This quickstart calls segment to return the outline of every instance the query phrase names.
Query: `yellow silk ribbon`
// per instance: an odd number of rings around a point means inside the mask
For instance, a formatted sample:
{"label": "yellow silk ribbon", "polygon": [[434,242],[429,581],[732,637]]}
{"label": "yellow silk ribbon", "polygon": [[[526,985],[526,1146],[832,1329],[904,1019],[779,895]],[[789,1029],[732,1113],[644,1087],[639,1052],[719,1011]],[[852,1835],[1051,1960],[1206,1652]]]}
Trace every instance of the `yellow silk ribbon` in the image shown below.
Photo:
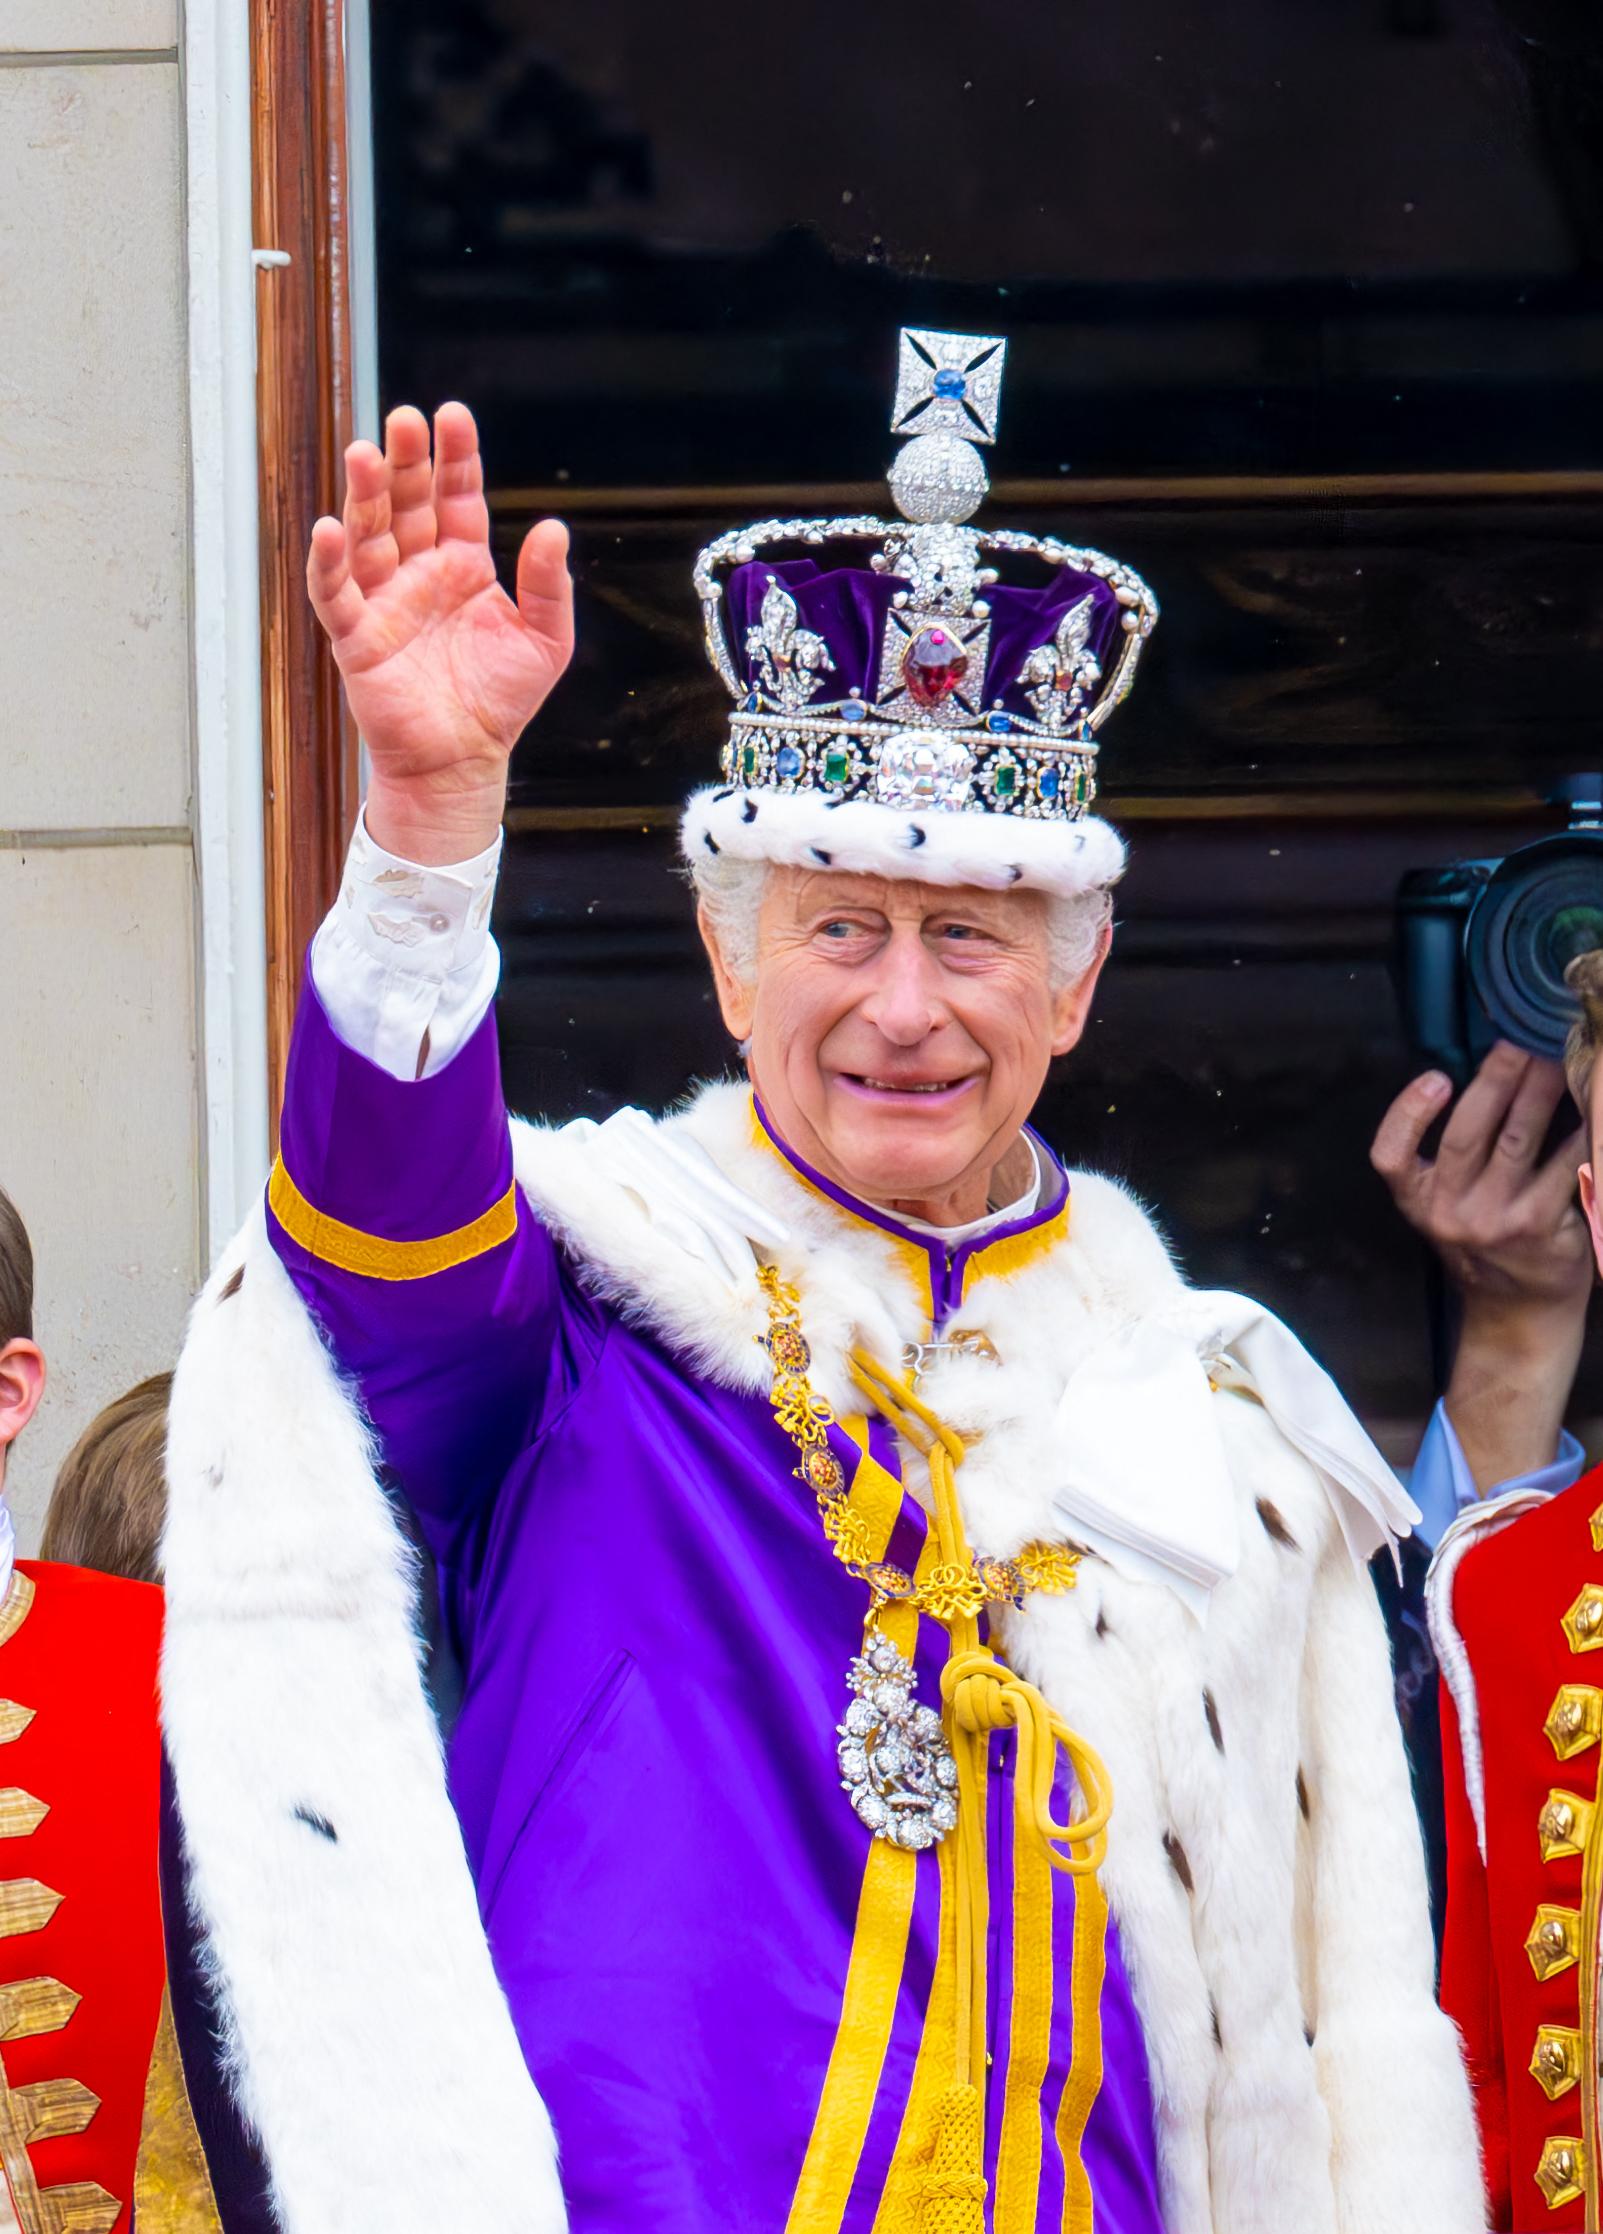
{"label": "yellow silk ribbon", "polygon": [[[1016,1731],[1015,1835],[1040,1841],[1052,1866],[1078,1878],[1093,1876],[1105,1857],[1111,1793],[1107,1771],[1095,1751],[1057,1716],[1037,1689],[1008,1668],[980,1638],[978,1614],[958,1612],[948,1625],[953,1647],[941,1679],[946,1726],[958,1773],[958,1817],[954,1835],[956,2010],[953,2080],[942,2102],[932,2155],[923,2177],[921,2234],[984,2234],[984,2114],[989,1886],[982,1784],[987,1740],[993,1730]],[[966,1454],[962,1440],[906,1383],[861,1349],[851,1356],[852,1377],[864,1397],[927,1461],[941,1562],[968,1571],[970,1555],[956,1491],[956,1470]],[[1075,2022],[1069,2090],[1078,2095],[1074,2074],[1100,2073],[1100,2025],[1095,1993],[1085,1989],[1102,1964],[1105,1910],[1098,1890],[1088,1886],[1087,1920],[1099,1928],[1074,1931],[1071,1991]],[[1084,1811],[1066,1822],[1053,1817],[1052,1794],[1060,1748],[1074,1770]],[[1015,1932],[1050,1933],[1050,1909],[1015,1916]],[[1022,1959],[1049,1963],[1050,1945],[1025,1948]],[[1064,2168],[1071,2187],[1085,2176],[1077,2160]]]}

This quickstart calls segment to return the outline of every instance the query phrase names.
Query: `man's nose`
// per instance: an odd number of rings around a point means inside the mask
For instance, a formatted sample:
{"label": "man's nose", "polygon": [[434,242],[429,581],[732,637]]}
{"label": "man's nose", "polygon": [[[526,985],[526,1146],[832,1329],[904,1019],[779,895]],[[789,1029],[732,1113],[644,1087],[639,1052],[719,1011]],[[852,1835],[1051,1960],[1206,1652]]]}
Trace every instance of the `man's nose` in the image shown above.
{"label": "man's nose", "polygon": [[945,1006],[939,983],[939,970],[920,936],[893,934],[877,959],[874,983],[862,1005],[863,1016],[892,1044],[904,1047],[918,1044],[945,1020]]}

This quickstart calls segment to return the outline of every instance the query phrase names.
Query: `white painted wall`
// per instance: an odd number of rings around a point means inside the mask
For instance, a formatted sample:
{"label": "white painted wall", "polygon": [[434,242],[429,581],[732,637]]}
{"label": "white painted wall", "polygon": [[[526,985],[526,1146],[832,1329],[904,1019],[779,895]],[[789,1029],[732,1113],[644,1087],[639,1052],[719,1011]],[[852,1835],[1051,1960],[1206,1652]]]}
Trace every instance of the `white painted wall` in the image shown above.
{"label": "white painted wall", "polygon": [[44,1409],[13,1453],[7,1481],[23,1550],[33,1549],[58,1458],[103,1402],[174,1356],[187,1303],[212,1247],[235,1220],[265,1161],[255,549],[246,10],[234,0],[151,0],[5,0],[0,9],[0,943],[6,998],[0,1017],[0,1179],[30,1226],[38,1264],[38,1331],[52,1374]]}

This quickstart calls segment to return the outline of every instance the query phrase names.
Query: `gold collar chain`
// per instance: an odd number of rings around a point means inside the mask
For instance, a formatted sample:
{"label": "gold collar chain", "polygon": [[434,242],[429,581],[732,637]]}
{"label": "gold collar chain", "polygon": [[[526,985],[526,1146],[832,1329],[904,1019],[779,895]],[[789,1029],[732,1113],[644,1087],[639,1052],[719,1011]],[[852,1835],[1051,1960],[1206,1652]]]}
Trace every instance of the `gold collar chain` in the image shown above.
{"label": "gold collar chain", "polygon": [[773,1374],[770,1397],[775,1419],[801,1453],[795,1476],[815,1493],[825,1536],[837,1557],[871,1592],[870,1624],[885,1603],[907,1604],[945,1624],[976,1616],[989,1603],[1019,1605],[1030,1590],[1058,1595],[1075,1587],[1080,1554],[1064,1545],[1033,1541],[1008,1560],[973,1554],[966,1563],[942,1562],[928,1570],[922,1582],[891,1562],[873,1559],[869,1526],[850,1504],[844,1467],[828,1444],[827,1430],[837,1422],[832,1408],[808,1383],[812,1351],[800,1324],[800,1294],[771,1266],[762,1266],[757,1276],[768,1302],[769,1330],[757,1340],[767,1350]]}

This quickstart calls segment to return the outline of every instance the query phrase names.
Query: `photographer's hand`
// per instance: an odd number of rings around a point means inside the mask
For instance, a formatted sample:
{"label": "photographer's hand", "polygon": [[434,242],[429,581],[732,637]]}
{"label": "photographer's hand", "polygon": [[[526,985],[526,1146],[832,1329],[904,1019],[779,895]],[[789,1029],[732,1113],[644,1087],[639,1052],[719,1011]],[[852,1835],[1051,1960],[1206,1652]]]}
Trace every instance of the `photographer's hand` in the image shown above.
{"label": "photographer's hand", "polygon": [[1421,1157],[1419,1144],[1452,1095],[1450,1082],[1438,1072],[1414,1080],[1397,1098],[1379,1125],[1370,1156],[1403,1215],[1437,1252],[1462,1299],[1462,1328],[1446,1398],[1447,1412],[1481,1492],[1552,1461],[1579,1356],[1593,1272],[1589,1235],[1576,1203],[1576,1170],[1586,1151],[1579,1133],[1540,1161],[1546,1131],[1565,1090],[1561,1069],[1501,1043],[1486,1058],[1447,1121],[1434,1161]]}

